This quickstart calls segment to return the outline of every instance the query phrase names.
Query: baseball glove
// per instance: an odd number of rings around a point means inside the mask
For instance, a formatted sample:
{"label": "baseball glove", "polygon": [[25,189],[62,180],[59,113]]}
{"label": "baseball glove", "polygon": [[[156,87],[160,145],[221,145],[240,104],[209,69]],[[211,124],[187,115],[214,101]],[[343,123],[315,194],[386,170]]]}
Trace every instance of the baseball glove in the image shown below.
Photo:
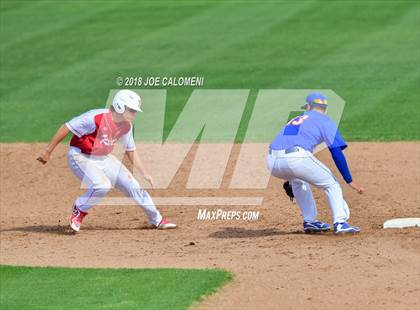
{"label": "baseball glove", "polygon": [[294,196],[291,184],[288,182],[290,181],[286,181],[283,185],[283,187],[286,193],[289,197],[292,202],[293,202],[293,200]]}

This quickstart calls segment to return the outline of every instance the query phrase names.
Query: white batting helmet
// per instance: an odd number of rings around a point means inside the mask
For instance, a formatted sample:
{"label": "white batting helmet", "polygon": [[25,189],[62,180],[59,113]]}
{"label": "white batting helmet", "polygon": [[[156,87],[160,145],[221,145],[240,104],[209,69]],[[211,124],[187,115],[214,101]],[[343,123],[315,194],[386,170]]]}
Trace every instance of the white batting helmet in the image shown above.
{"label": "white batting helmet", "polygon": [[141,107],[141,99],[139,95],[135,92],[130,90],[119,90],[114,96],[112,104],[112,106],[117,113],[121,114],[125,112],[126,108],[127,107],[133,110],[140,112],[142,112]]}

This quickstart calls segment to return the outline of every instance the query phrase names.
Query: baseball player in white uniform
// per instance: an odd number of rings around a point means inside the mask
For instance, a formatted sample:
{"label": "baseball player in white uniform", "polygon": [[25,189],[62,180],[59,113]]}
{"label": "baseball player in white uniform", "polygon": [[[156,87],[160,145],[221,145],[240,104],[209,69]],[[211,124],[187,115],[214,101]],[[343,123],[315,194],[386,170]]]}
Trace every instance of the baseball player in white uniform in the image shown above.
{"label": "baseball player in white uniform", "polygon": [[37,159],[43,164],[47,163],[55,147],[72,131],[73,136],[71,140],[68,155],[68,164],[73,173],[88,186],[88,190],[75,201],[69,221],[72,230],[79,231],[83,220],[91,208],[115,186],[127,196],[132,198],[145,212],[150,223],[157,228],[161,229],[176,228],[175,224],[161,216],[148,192],[141,188],[138,182],[124,165],[111,153],[117,140],[121,140],[127,156],[134,166],[153,187],[153,179],[146,170],[136,151],[133,135],[133,128],[132,124],[137,112],[141,112],[141,97],[132,90],[120,90],[114,96],[112,106],[108,109],[99,109],[91,110],[67,122],[60,127],[45,150]]}

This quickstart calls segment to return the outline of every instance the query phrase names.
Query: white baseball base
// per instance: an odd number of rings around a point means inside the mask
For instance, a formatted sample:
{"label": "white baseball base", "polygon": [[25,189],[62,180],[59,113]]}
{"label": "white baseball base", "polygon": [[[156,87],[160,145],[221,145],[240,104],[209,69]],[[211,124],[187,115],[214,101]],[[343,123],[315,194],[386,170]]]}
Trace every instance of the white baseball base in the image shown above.
{"label": "white baseball base", "polygon": [[383,228],[385,229],[388,228],[396,228],[415,227],[420,227],[420,218],[399,218],[395,219],[388,220],[383,224]]}

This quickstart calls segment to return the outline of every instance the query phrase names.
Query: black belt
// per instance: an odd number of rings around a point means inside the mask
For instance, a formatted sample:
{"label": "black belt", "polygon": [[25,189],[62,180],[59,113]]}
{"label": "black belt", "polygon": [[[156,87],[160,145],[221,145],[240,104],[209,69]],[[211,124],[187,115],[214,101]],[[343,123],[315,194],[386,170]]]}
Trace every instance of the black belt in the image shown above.
{"label": "black belt", "polygon": [[286,155],[287,154],[297,152],[299,152],[299,147],[293,146],[295,147],[291,147],[285,150]]}
{"label": "black belt", "polygon": [[284,151],[285,154],[293,153],[295,152],[299,152],[299,147],[295,146],[289,148],[288,149],[282,150],[274,150],[270,149],[269,152],[269,154],[272,154],[279,151]]}

